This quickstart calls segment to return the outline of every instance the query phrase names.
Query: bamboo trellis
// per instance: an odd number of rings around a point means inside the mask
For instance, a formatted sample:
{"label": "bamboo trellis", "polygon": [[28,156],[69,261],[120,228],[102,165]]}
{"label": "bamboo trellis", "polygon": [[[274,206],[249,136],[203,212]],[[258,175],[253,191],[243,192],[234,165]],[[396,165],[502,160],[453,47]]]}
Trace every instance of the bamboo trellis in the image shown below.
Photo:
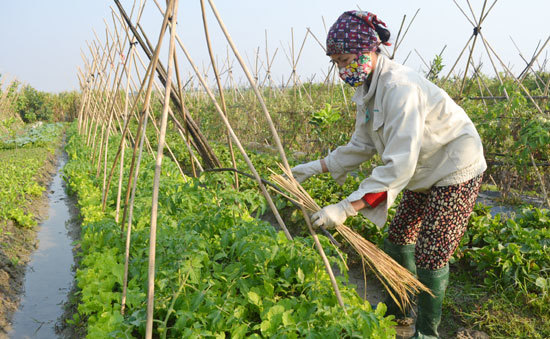
{"label": "bamboo trellis", "polygon": [[[97,177],[103,162],[103,205],[107,204],[107,196],[117,159],[124,152],[126,140],[130,134],[129,123],[137,108],[138,102],[142,102],[143,107],[139,116],[136,134],[133,138],[134,144],[134,152],[128,178],[127,195],[124,205],[125,210],[121,224],[125,224],[126,208],[132,206],[143,146],[146,137],[145,130],[149,114],[149,108],[156,69],[159,73],[165,90],[163,110],[157,150],[151,219],[150,260],[147,322],[146,337],[151,337],[153,324],[152,315],[154,300],[154,277],[156,218],[158,191],[158,184],[168,117],[170,99],[174,100],[171,81],[175,60],[175,43],[176,39],[195,71],[196,75],[211,98],[225,123],[231,136],[246,160],[287,237],[292,239],[259,176],[227,120],[226,108],[219,107],[215,97],[210,91],[206,82],[194,64],[175,31],[175,19],[177,11],[177,1],[171,1],[168,5],[154,55],[146,52],[151,61],[143,78],[137,95],[132,96],[134,101],[129,111],[129,93],[132,80],[129,68],[136,59],[134,55],[134,44],[130,43],[127,55],[123,62],[116,63],[116,54],[122,55],[126,42],[134,39],[138,41],[140,37],[118,1],[115,1],[126,22],[125,29],[130,28],[134,36],[129,38],[128,30],[122,44],[115,24],[115,36],[106,28],[106,45],[93,41],[94,50],[90,47],[93,58],[92,66],[85,60],[88,77],[83,83],[84,97],[78,118],[80,133],[84,134],[88,144],[92,149],[92,161],[97,167]],[[107,181],[108,140],[113,130],[112,125],[113,119],[117,120],[122,138],[116,154],[114,163]],[[166,27],[171,29],[168,71],[164,72],[157,65],[162,40]],[[330,275],[340,306],[344,306],[331,268],[306,214],[306,220]],[[256,95],[261,103],[283,158],[283,162],[289,167],[281,144],[261,96],[256,87]],[[255,84],[231,40],[212,2],[209,3],[216,16],[243,68],[254,86]],[[122,81],[122,73],[126,73],[126,87],[123,113],[118,105],[117,97]],[[125,274],[123,289],[126,293],[129,242],[132,220],[131,211],[127,229]],[[121,158],[117,199],[117,222],[119,217],[120,199],[122,184],[123,163]],[[183,105],[181,83],[179,80],[179,105],[185,118],[186,112]],[[185,130],[189,132],[189,123],[184,119]],[[218,75],[219,93],[223,93]],[[139,148],[139,154],[136,165],[136,153]],[[147,83],[144,98],[141,96]],[[132,201],[127,200],[131,191]],[[149,52],[153,49],[148,42]],[[176,122],[174,113],[170,112]],[[146,37],[142,29],[142,36]],[[97,41],[101,41],[96,34]],[[125,124],[120,124],[121,119]]]}

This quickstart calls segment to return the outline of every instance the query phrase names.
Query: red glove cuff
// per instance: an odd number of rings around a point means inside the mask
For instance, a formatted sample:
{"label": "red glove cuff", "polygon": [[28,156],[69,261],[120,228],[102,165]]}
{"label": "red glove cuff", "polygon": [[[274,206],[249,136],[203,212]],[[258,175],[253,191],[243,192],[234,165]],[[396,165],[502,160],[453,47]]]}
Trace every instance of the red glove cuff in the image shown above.
{"label": "red glove cuff", "polygon": [[373,208],[377,207],[377,206],[387,198],[387,192],[380,192],[376,193],[369,193],[365,194],[362,198],[367,204]]}

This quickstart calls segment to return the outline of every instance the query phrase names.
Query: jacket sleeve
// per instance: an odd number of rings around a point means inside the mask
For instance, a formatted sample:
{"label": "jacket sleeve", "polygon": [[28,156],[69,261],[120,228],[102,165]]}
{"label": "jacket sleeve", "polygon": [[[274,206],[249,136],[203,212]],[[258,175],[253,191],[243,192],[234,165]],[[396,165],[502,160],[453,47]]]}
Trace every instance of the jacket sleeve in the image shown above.
{"label": "jacket sleeve", "polygon": [[358,109],[355,130],[348,144],[340,146],[333,151],[325,158],[325,162],[329,171],[336,182],[341,185],[345,182],[347,174],[358,167],[362,163],[368,160],[376,153],[376,149],[371,141],[367,138],[365,130],[366,121]]}
{"label": "jacket sleeve", "polygon": [[349,196],[350,201],[360,200],[366,193],[387,192],[386,201],[373,208],[365,208],[360,211],[380,228],[385,224],[387,217],[387,211],[394,201],[399,192],[404,189],[414,174],[422,143],[425,126],[425,116],[424,101],[420,90],[413,82],[404,84],[394,84],[387,91],[381,105],[384,116],[384,121],[381,133],[381,140],[384,145],[384,150],[381,156],[383,165],[376,167],[370,176],[361,182],[359,189]]}

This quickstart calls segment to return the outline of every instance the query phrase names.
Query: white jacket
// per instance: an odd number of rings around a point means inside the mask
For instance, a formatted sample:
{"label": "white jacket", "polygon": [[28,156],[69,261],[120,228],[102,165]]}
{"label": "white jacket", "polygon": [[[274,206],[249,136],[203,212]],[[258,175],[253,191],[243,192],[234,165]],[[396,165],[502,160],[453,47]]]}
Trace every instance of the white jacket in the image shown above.
{"label": "white jacket", "polygon": [[411,69],[393,61],[382,55],[378,56],[370,86],[364,85],[358,88],[352,100],[357,104],[356,127],[348,145],[338,147],[325,158],[327,167],[335,180],[340,184],[344,182],[348,173],[373,156],[376,152],[381,155],[383,165],[374,168],[370,177],[361,182],[358,189],[347,198],[351,201],[359,200],[367,193],[387,192],[387,201],[374,208],[365,208],[360,211],[380,228],[385,224],[388,210],[401,190],[405,189],[420,192],[429,190],[433,186],[445,186],[461,183],[483,173],[486,167],[481,140],[472,122],[465,112],[449,97],[447,93]]}

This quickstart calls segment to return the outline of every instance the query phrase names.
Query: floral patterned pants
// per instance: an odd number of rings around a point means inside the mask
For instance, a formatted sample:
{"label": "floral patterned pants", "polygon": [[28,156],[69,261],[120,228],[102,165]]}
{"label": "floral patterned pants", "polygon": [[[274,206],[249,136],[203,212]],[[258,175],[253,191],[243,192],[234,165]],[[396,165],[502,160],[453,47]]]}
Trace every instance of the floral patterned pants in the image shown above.
{"label": "floral patterned pants", "polygon": [[458,245],[467,227],[469,217],[473,209],[482,181],[482,174],[468,181],[456,185],[444,186],[434,186],[429,192],[421,193],[405,190],[403,197],[389,228],[389,240],[396,245],[416,244],[415,249],[415,261],[418,268],[433,270],[441,268],[447,264]]}

